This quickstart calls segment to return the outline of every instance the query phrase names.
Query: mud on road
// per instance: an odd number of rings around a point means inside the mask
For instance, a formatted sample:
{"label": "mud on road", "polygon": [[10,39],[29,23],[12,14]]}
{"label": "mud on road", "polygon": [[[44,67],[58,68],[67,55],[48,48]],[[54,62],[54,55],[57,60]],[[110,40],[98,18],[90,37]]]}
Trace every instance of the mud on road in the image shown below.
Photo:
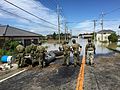
{"label": "mud on road", "polygon": [[72,65],[68,67],[64,66],[62,66],[62,64],[63,60],[61,58],[60,60],[56,60],[56,61],[50,64],[51,65],[45,68],[41,69],[39,67],[35,67],[28,70],[27,71],[16,76],[1,83],[0,84],[0,90],[75,90],[77,81],[77,79],[80,67],[79,66],[75,67]]}
{"label": "mud on road", "polygon": [[84,90],[120,90],[120,54],[116,53],[112,54],[108,54],[103,56],[97,56],[95,59],[95,65],[94,67],[88,66],[86,64],[85,69],[85,75],[84,86]]}

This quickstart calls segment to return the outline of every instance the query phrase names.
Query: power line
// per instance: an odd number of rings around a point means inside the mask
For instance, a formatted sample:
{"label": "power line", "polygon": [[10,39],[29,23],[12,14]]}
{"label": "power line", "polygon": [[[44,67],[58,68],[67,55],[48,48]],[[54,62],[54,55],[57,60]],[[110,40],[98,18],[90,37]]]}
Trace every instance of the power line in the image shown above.
{"label": "power line", "polygon": [[[57,0],[56,2],[52,1],[56,4],[56,8],[57,6]],[[40,7],[39,4],[33,3],[36,5],[38,5],[38,7]],[[52,2],[50,0],[49,3],[50,1],[49,5],[50,7],[50,2],[52,5]],[[64,28],[60,26],[61,29],[64,30]],[[57,15],[57,11],[53,10],[55,12],[56,12]],[[42,0],[42,2],[43,2],[43,1]],[[57,27],[57,26],[56,25],[56,27]]]}
{"label": "power line", "polygon": [[56,30],[56,28],[45,25],[44,25],[40,23],[35,22],[29,19],[25,18],[13,13],[8,11],[1,8],[0,9],[1,10],[7,13],[16,17],[19,17],[20,18],[28,21],[42,26],[48,28],[50,28]]}
{"label": "power line", "polygon": [[116,11],[120,9],[120,8],[115,8],[117,9],[114,9],[106,13],[104,13],[104,15],[111,14],[111,13]]}
{"label": "power line", "polygon": [[6,0],[3,0],[8,3],[21,10],[37,18],[43,21],[52,25],[56,26],[58,26],[46,20],[39,17],[28,11],[12,3]]}
{"label": "power line", "polygon": [[59,5],[57,5],[57,9],[58,19],[58,28],[59,40],[59,44],[60,42],[60,38],[61,40],[60,35],[60,16],[59,9]]}
{"label": "power line", "polygon": [[102,20],[105,21],[120,21],[120,20]]}

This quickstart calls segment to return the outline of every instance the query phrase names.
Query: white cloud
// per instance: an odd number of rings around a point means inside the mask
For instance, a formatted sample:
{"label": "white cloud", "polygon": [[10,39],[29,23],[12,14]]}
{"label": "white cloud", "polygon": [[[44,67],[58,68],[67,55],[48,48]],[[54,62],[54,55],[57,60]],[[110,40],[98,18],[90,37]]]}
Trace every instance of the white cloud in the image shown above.
{"label": "white cloud", "polygon": [[[6,13],[0,10],[0,19],[5,19],[6,24],[8,24],[16,26],[16,27],[25,29],[36,33],[45,34],[49,34],[54,32],[58,32],[57,27],[55,27],[36,18],[30,15],[19,9],[18,9],[11,5],[7,3],[3,0],[0,0],[0,8],[4,9],[8,11],[18,15],[22,17],[24,17],[31,20],[32,21],[37,22],[35,23],[40,23],[44,25],[51,26],[49,27],[53,27],[55,28],[54,30],[50,28],[46,28],[40,25],[38,25],[23,19],[20,19],[20,18],[9,15]],[[36,0],[7,0],[22,8],[34,14],[39,17],[40,17],[52,23],[57,25],[57,16],[56,12],[55,12],[52,10],[46,7],[41,3]],[[80,33],[93,32],[93,22],[90,21],[92,20],[88,20],[84,21],[80,23],[78,23],[78,24],[71,28],[73,32],[73,35],[78,35]],[[120,23],[120,21],[113,21],[109,22],[111,21],[106,22],[108,21],[104,22],[104,29],[111,29],[117,31],[118,29],[118,27]],[[96,27],[96,31],[101,30],[101,26],[100,25]],[[7,20],[7,19],[9,20],[13,20],[17,22],[15,22],[9,23]],[[65,18],[61,18],[62,20]]]}
{"label": "white cloud", "polygon": [[[94,25],[93,21],[89,20],[86,20],[86,21],[79,23],[72,28],[73,32],[73,35],[77,35],[81,33],[89,33],[94,31],[93,27],[94,29]],[[120,30],[118,27],[120,24],[120,20],[119,19],[116,21],[111,21],[113,20],[109,21],[104,21],[104,29],[107,29],[105,30],[109,29],[113,30],[117,32],[119,30]],[[100,29],[101,31],[101,28],[100,21],[96,23],[97,27],[96,25],[96,31],[97,33]]]}
{"label": "white cloud", "polygon": [[88,33],[93,32],[93,22],[91,20],[87,20],[85,21],[84,21],[80,23],[79,23],[72,28],[72,29],[74,33],[72,34],[76,35],[79,35],[81,33]]}
{"label": "white cloud", "polygon": [[2,16],[2,13],[0,13],[0,16]]}
{"label": "white cloud", "polygon": [[[36,18],[35,17],[30,15],[19,9],[7,3],[3,0],[0,0],[0,4],[1,8],[13,13],[18,15],[22,17],[24,17],[28,19],[37,23],[41,23],[41,24],[56,28],[56,30],[54,30],[50,28],[46,28],[42,26],[38,25],[23,19],[21,19],[17,17],[17,18],[13,16],[9,15],[2,11],[1,10],[0,17],[1,18],[6,18],[10,19],[11,18],[15,20],[16,20],[16,23],[17,21],[20,25],[16,25],[16,26],[21,27],[21,26],[22,25],[22,27],[23,28],[25,27],[26,29],[26,27],[30,29],[28,30],[38,33],[43,33],[43,31],[45,35],[45,30],[47,35],[49,33],[55,31],[57,32],[57,27],[54,26]],[[37,16],[50,22],[56,25],[57,25],[57,16],[56,12],[55,12],[52,10],[46,7],[36,0],[6,0],[8,1],[15,4],[16,5],[32,13]],[[24,23],[26,25],[27,23],[28,27],[26,26],[25,25],[24,27]]]}

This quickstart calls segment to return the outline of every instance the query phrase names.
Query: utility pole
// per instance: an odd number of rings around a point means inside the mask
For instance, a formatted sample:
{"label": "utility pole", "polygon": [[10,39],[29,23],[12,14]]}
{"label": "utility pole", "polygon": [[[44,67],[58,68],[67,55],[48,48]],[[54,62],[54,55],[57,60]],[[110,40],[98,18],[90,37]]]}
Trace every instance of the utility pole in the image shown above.
{"label": "utility pole", "polygon": [[72,28],[70,31],[71,37],[72,39]]}
{"label": "utility pole", "polygon": [[57,9],[58,19],[58,29],[59,41],[59,45],[60,43],[60,14],[59,9],[60,11],[59,5],[57,5]]}
{"label": "utility pole", "polygon": [[95,43],[95,35],[96,25],[96,21],[98,20],[93,20],[94,24],[94,45]]}
{"label": "utility pole", "polygon": [[69,39],[68,35],[69,37],[68,32],[68,27],[66,27],[67,36],[66,34],[67,40],[69,40]]}
{"label": "utility pole", "polygon": [[67,37],[66,33],[67,29],[66,22],[65,23],[65,42],[67,39],[66,40]]}
{"label": "utility pole", "polygon": [[[101,18],[101,22],[102,32],[104,30],[103,25],[103,21],[104,13],[102,11]],[[102,42],[103,40],[103,32],[102,34]]]}

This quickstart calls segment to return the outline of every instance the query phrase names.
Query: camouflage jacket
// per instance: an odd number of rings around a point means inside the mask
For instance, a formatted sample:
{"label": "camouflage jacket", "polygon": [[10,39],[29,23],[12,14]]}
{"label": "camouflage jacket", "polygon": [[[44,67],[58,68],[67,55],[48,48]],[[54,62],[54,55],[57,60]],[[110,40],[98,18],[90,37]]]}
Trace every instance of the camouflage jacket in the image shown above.
{"label": "camouflage jacket", "polygon": [[36,53],[42,53],[46,52],[45,47],[44,47],[40,45],[36,47]]}
{"label": "camouflage jacket", "polygon": [[70,46],[67,44],[63,44],[62,46],[64,54],[69,54],[70,52]]}
{"label": "camouflage jacket", "polygon": [[76,54],[80,53],[79,48],[81,48],[80,44],[76,43],[77,44],[73,44],[72,47],[73,50],[72,50],[74,54]]}
{"label": "camouflage jacket", "polygon": [[37,46],[35,44],[31,44],[29,47],[31,52],[31,54],[35,54],[36,48]]}
{"label": "camouflage jacket", "polygon": [[26,46],[25,51],[26,54],[31,53],[31,49],[30,46]]}
{"label": "camouflage jacket", "polygon": [[92,43],[88,43],[85,48],[85,52],[87,53],[87,51],[94,51],[95,54],[95,49],[96,49],[94,44]]}

